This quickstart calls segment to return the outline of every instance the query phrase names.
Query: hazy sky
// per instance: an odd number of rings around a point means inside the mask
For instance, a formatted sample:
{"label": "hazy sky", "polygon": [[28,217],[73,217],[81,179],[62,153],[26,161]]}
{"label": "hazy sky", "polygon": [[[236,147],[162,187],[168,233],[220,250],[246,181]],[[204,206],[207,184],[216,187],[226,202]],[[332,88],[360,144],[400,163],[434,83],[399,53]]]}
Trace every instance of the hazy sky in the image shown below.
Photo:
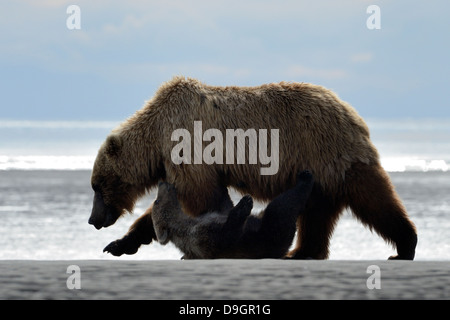
{"label": "hazy sky", "polygon": [[[450,118],[450,1],[334,1],[249,1],[243,0],[205,1],[111,1],[17,0],[0,2],[0,119],[21,120],[124,120],[152,96],[159,85],[175,75],[186,75],[214,85],[254,85],[285,80],[321,84],[337,92],[342,99],[351,103],[365,118]],[[71,30],[66,27],[67,6],[77,4],[81,10],[81,30]],[[366,22],[370,15],[365,10],[374,3],[381,9],[381,29],[368,30]]]}

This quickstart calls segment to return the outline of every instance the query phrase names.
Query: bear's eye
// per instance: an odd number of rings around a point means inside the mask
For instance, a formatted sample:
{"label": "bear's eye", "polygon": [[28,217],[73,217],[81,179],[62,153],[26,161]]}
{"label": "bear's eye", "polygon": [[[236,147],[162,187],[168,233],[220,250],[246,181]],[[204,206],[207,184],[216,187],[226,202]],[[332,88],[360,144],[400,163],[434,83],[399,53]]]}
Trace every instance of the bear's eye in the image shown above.
{"label": "bear's eye", "polygon": [[154,205],[157,205],[160,201],[161,200],[157,199],[154,201]]}

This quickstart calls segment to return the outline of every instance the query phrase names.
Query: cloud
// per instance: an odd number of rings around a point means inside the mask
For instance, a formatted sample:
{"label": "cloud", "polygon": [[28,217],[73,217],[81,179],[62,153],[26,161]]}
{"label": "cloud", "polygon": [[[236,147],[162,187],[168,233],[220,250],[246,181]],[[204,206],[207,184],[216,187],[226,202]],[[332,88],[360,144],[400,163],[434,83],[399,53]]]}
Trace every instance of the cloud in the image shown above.
{"label": "cloud", "polygon": [[139,18],[134,15],[130,14],[127,14],[119,25],[111,23],[105,23],[102,27],[102,31],[103,31],[108,34],[112,34],[116,36],[123,33],[132,31],[135,29],[139,29],[143,28],[146,24],[147,23],[147,19],[143,18]]}
{"label": "cloud", "polygon": [[186,76],[200,79],[204,81],[210,81],[213,79],[222,79],[222,81],[229,79],[233,79],[237,81],[248,77],[253,71],[249,68],[238,66],[233,66],[217,63],[195,62],[178,62],[158,63],[144,62],[142,63],[128,63],[119,65],[115,65],[104,67],[98,67],[98,73],[102,74],[109,79],[117,83],[144,83],[152,80],[165,81],[176,75]]}
{"label": "cloud", "polygon": [[372,61],[374,57],[373,53],[369,52],[362,52],[364,53],[359,53],[353,54],[350,58],[351,62],[358,63],[363,63]]}
{"label": "cloud", "polygon": [[346,70],[337,68],[325,69],[307,67],[300,65],[291,65],[285,72],[287,76],[295,78],[309,78],[325,80],[336,80],[343,79],[348,77],[348,73]]}
{"label": "cloud", "polygon": [[[64,101],[67,110],[89,115],[93,107],[81,107],[88,101],[99,101],[103,94],[97,87],[108,88],[109,93],[104,97],[111,109],[122,110],[122,105],[176,75],[191,76],[212,84],[256,85],[262,83],[285,80],[306,81],[325,85],[345,94],[352,100],[364,101],[366,110],[381,112],[380,102],[396,103],[409,111],[415,106],[422,112],[435,112],[440,115],[448,105],[448,98],[445,94],[449,64],[446,63],[449,44],[444,41],[449,24],[444,15],[450,5],[440,0],[436,6],[403,2],[381,2],[383,21],[382,30],[371,31],[366,28],[367,6],[373,3],[369,0],[315,1],[286,0],[278,2],[271,0],[196,0],[112,1],[64,0],[18,0],[0,2],[0,28],[6,32],[0,33],[0,64],[2,71],[0,82],[4,87],[4,105],[27,106],[17,99],[18,92],[38,93],[39,98],[35,102],[34,109],[54,110],[56,101]],[[81,30],[68,30],[66,26],[66,7],[76,3],[81,9]],[[62,96],[70,87],[82,93],[67,102]],[[376,102],[367,101],[367,92],[374,93]],[[12,115],[18,114],[13,108],[9,108]]]}
{"label": "cloud", "polygon": [[37,8],[43,7],[44,8],[69,6],[73,2],[75,1],[69,0],[42,0],[38,1],[32,0],[20,0],[15,2],[21,2],[25,4],[33,6]]}

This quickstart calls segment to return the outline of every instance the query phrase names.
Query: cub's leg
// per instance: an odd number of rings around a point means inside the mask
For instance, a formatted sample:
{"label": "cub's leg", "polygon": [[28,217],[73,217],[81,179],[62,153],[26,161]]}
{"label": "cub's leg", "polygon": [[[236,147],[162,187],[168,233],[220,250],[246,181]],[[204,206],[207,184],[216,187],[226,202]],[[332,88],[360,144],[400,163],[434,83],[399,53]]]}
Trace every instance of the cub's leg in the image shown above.
{"label": "cub's leg", "polygon": [[252,196],[246,195],[239,201],[237,205],[230,210],[228,214],[228,218],[225,224],[225,228],[233,228],[231,229],[242,227],[245,221],[250,214],[253,207],[253,201]]}
{"label": "cub's leg", "polygon": [[309,171],[304,171],[297,176],[297,182],[296,186],[284,192],[271,201],[264,211],[258,237],[265,248],[267,257],[276,258],[280,258],[284,256],[292,243],[296,230],[296,222],[298,217],[304,210],[312,189],[314,183],[312,175]]}

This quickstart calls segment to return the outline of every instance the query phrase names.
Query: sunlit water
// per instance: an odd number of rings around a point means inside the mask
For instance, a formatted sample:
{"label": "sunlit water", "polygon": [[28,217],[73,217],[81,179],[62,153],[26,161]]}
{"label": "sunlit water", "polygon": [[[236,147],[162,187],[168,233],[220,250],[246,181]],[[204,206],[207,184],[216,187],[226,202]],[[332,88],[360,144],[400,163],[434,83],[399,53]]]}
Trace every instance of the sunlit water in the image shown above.
{"label": "sunlit water", "polygon": [[[87,223],[91,209],[93,193],[90,187],[90,173],[97,149],[115,123],[49,122],[24,122],[0,121],[0,259],[179,259],[182,255],[173,245],[162,246],[156,243],[144,247],[135,255],[116,258],[101,251],[111,241],[123,236],[133,222],[146,208],[155,197],[154,193],[148,195],[139,202],[133,215],[128,215],[117,221],[115,225],[99,231]],[[450,121],[429,121],[420,122],[408,121],[399,122],[368,121],[373,141],[379,150],[383,165],[389,172],[394,184],[419,232],[419,240],[416,256],[418,260],[450,260],[450,135]],[[345,212],[340,219],[331,241],[330,259],[385,259],[396,252],[377,235],[364,228],[349,212]],[[254,212],[263,208],[261,204],[255,204]],[[240,196],[232,192],[233,199],[238,200]]]}

